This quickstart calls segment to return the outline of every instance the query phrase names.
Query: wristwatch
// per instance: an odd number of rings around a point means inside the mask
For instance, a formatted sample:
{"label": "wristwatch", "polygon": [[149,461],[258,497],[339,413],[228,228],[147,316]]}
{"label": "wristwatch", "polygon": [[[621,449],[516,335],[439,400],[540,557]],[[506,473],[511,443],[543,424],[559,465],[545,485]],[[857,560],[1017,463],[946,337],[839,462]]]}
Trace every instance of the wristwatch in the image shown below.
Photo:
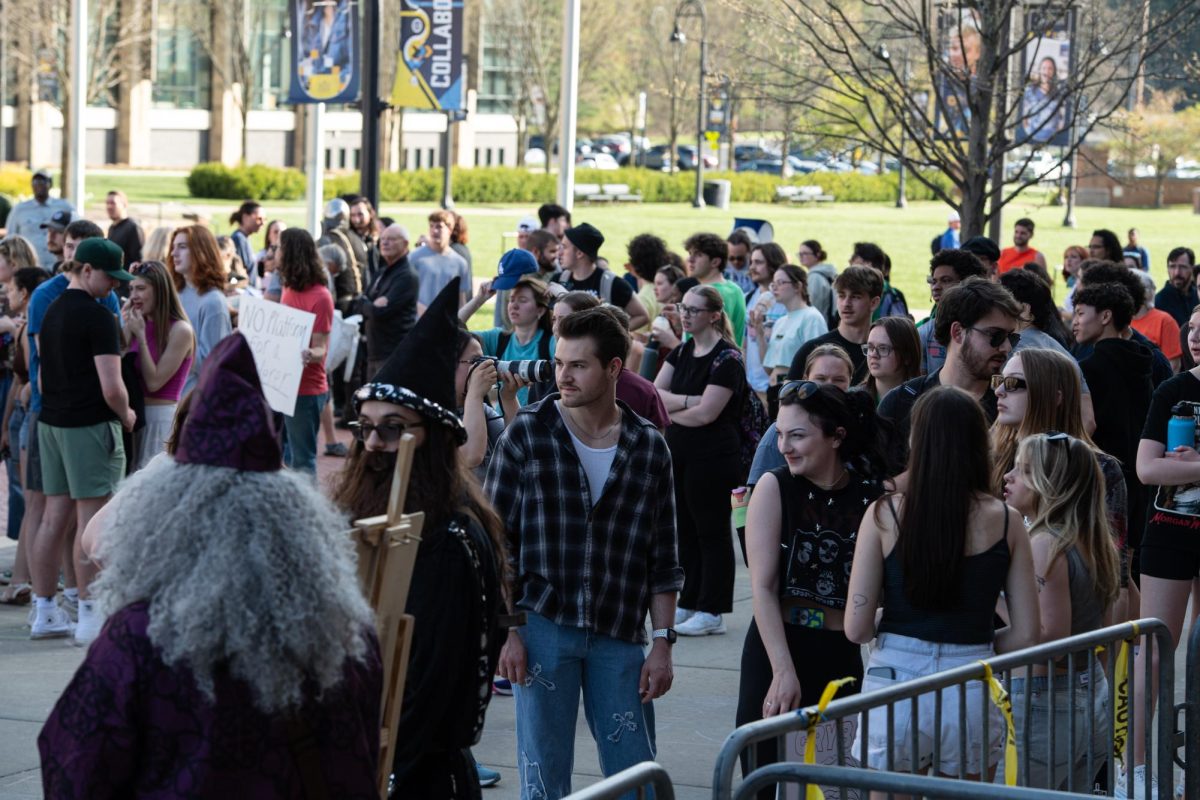
{"label": "wristwatch", "polygon": [[665,639],[670,646],[677,642],[677,634],[674,628],[664,628],[662,629],[655,629],[652,633],[652,639]]}

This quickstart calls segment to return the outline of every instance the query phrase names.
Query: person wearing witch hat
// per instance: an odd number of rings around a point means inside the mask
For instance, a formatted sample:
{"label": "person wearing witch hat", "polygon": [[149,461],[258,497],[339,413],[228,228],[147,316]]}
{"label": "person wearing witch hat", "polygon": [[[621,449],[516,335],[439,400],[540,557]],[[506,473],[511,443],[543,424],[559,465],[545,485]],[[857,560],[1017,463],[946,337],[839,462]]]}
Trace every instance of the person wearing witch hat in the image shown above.
{"label": "person wearing witch hat", "polygon": [[362,595],[346,520],[305,476],[285,470],[249,344],[238,333],[217,344],[204,364],[173,458],[163,453],[126,480],[105,509],[96,553],[104,566],[92,589],[109,617],[85,660],[57,702],[38,739],[46,798],[102,798],[134,796],[210,798],[376,797],[383,670],[371,610]]}
{"label": "person wearing witch hat", "polygon": [[458,451],[468,436],[456,409],[457,315],[460,282],[457,276],[440,292],[376,374],[354,394],[355,440],[332,497],[354,520],[386,513],[400,437],[409,432],[417,443],[404,508],[406,513],[424,512],[424,524],[405,610],[416,619],[393,762],[394,797],[436,800],[479,797],[479,781],[468,748],[480,739],[501,641],[498,616],[503,607],[505,550],[502,525]]}

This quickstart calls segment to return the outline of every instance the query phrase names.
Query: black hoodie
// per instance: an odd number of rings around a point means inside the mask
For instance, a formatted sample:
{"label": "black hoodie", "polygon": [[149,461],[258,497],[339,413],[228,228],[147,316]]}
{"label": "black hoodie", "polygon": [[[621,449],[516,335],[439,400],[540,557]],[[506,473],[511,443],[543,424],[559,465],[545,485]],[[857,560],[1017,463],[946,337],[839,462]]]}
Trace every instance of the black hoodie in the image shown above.
{"label": "black hoodie", "polygon": [[1152,397],[1152,351],[1146,346],[1134,341],[1115,338],[1098,341],[1092,354],[1081,362],[1080,366],[1091,392],[1097,427],[1092,438],[1101,449],[1120,460],[1128,472],[1133,469],[1140,437]]}

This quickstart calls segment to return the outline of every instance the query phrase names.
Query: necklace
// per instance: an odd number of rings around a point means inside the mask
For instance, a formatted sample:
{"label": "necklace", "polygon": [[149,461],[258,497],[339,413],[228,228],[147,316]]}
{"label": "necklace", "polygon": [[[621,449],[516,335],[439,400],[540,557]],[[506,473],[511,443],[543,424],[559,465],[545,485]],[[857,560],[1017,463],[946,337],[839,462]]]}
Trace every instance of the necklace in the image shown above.
{"label": "necklace", "polygon": [[591,434],[585,431],[573,418],[573,416],[568,412],[563,415],[568,422],[571,428],[579,435],[592,441],[597,442],[605,440],[620,426],[622,419],[620,412],[619,412],[617,421],[601,434]]}
{"label": "necklace", "polygon": [[827,492],[837,487],[848,474],[848,472],[844,466],[839,476],[831,483],[827,485],[822,484],[819,482],[810,478],[811,482],[820,489]]}

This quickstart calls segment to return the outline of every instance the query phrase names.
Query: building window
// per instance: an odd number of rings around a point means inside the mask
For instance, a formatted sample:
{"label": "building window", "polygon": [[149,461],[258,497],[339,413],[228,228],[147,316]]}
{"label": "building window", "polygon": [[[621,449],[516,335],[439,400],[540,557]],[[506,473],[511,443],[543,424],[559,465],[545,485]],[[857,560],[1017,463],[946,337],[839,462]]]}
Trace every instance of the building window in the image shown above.
{"label": "building window", "polygon": [[251,62],[257,66],[253,71],[257,81],[253,95],[253,107],[257,109],[274,109],[286,102],[291,75],[291,40],[286,36],[289,25],[287,0],[259,0],[251,6],[248,22],[250,28]]}
{"label": "building window", "polygon": [[152,97],[154,105],[161,107],[190,108],[206,109],[210,107],[211,85],[211,67],[209,59],[198,36],[208,36],[209,22],[209,6],[197,0],[161,0],[158,4],[154,48],[155,61]]}

